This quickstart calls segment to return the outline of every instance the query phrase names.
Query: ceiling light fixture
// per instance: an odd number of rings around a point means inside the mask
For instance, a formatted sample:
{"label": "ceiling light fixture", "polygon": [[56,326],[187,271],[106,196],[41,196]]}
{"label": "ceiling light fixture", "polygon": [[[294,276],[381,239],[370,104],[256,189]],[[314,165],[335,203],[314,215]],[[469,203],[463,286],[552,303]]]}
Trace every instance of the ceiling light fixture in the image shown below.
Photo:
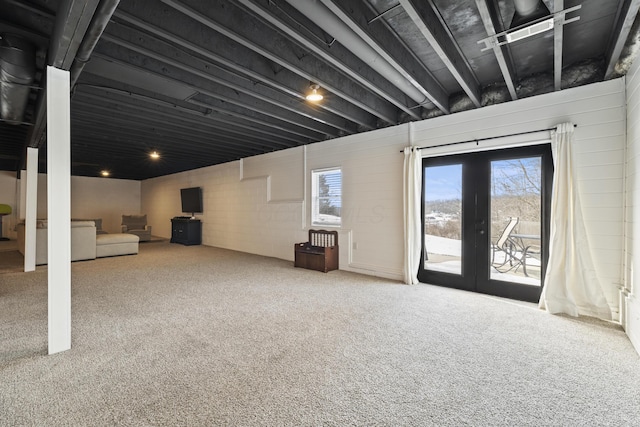
{"label": "ceiling light fixture", "polygon": [[150,157],[153,159],[158,159],[160,158],[160,154],[156,151],[155,150],[150,153]]}
{"label": "ceiling light fixture", "polygon": [[313,102],[317,102],[322,100],[323,99],[323,95],[319,93],[318,94],[319,85],[317,84],[312,83],[309,87],[309,91],[306,96],[306,100]]}

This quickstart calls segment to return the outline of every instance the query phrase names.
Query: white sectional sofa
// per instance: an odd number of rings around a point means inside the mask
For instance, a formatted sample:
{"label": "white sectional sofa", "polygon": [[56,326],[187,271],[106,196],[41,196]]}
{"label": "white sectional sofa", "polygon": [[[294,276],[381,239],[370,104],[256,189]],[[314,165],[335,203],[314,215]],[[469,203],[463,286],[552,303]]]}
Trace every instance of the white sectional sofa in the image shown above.
{"label": "white sectional sofa", "polygon": [[[106,233],[98,234],[94,220],[71,220],[71,261],[90,260],[101,257],[134,254],[138,254],[138,236],[127,234],[110,234]],[[48,264],[48,224],[46,220],[37,220],[36,225],[36,265]],[[25,225],[22,221],[16,226],[18,247],[19,251],[25,255]]]}
{"label": "white sectional sofa", "polygon": [[[96,259],[96,229],[94,221],[71,221],[71,261]],[[48,225],[47,220],[38,220],[36,223],[36,265],[47,264],[48,258]],[[23,221],[16,226],[18,246],[19,251],[24,255],[25,251],[25,225]]]}

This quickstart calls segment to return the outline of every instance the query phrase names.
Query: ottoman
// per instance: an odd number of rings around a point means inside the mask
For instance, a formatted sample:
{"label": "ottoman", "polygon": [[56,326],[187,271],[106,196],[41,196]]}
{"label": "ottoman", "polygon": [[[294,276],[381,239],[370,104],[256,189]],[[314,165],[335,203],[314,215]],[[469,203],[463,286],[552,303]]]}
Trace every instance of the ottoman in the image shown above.
{"label": "ottoman", "polygon": [[121,233],[123,234],[100,234],[96,236],[96,257],[103,257],[132,254],[137,254],[139,249],[139,237],[135,235]]}

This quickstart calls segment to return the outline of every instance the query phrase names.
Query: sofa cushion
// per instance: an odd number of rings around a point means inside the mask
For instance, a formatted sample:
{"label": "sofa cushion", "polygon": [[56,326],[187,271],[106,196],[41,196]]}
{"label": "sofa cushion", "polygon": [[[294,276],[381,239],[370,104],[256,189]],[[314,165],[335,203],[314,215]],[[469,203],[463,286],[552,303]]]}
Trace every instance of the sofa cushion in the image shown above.
{"label": "sofa cushion", "polygon": [[71,221],[74,222],[88,221],[92,221],[96,224],[95,225],[97,232],[103,231],[102,230],[102,218],[89,219],[71,218]]}
{"label": "sofa cushion", "polygon": [[123,234],[116,233],[118,234],[101,234],[96,237],[96,255],[98,258],[103,257],[123,255],[133,254],[137,254],[139,250],[139,239],[137,235],[121,233]]}
{"label": "sofa cushion", "polygon": [[139,243],[139,237],[133,234],[119,233],[115,234],[105,234],[97,236],[96,243],[98,246],[103,245],[115,244],[124,243]]}
{"label": "sofa cushion", "polygon": [[93,220],[87,220],[85,221],[73,221],[69,224],[71,224],[71,228],[90,227],[95,227],[95,224]]}
{"label": "sofa cushion", "polygon": [[147,224],[147,215],[146,214],[142,215],[122,215],[122,225],[126,225],[129,230],[140,229],[144,229]]}

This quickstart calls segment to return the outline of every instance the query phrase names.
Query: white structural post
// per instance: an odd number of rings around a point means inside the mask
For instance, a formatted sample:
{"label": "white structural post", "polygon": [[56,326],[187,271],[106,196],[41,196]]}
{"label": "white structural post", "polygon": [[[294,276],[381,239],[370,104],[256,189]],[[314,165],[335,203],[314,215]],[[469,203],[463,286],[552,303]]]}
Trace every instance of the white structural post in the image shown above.
{"label": "white structural post", "polygon": [[38,179],[38,154],[39,150],[36,148],[27,147],[27,159],[25,207],[25,245],[24,272],[35,271],[36,253],[36,227]]}
{"label": "white structural post", "polygon": [[70,83],[69,72],[48,65],[47,70],[47,187],[48,219],[48,324],[49,354],[65,351],[71,348],[71,297],[70,188]]}

